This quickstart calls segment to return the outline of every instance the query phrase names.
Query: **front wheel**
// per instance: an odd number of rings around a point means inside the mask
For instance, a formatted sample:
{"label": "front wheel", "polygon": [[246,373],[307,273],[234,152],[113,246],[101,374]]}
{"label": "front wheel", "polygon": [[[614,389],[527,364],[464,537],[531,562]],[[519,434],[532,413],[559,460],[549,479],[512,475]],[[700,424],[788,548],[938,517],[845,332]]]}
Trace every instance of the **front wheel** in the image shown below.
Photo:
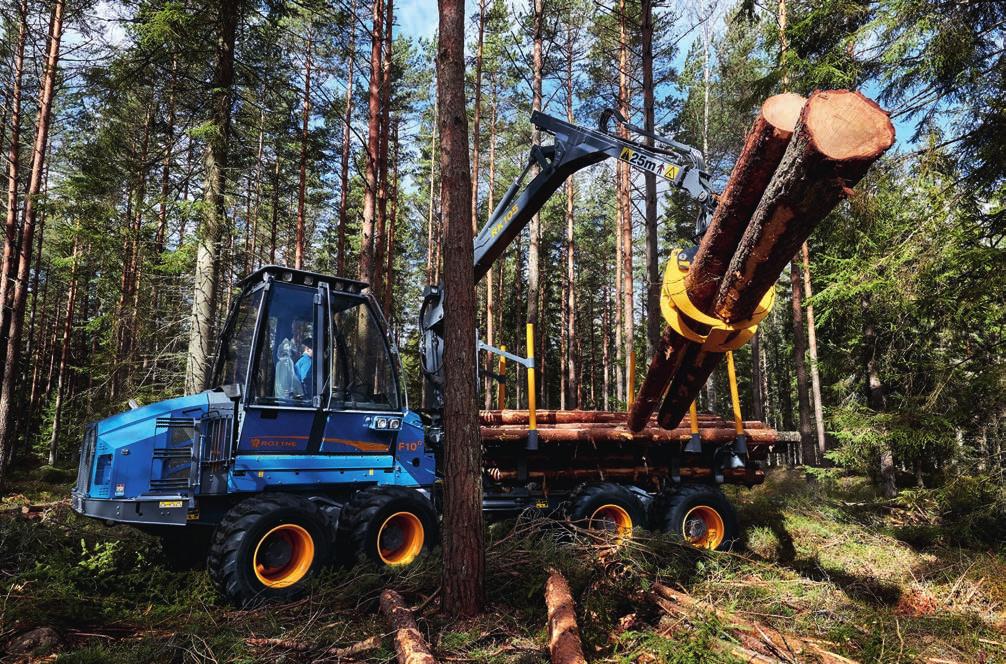
{"label": "front wheel", "polygon": [[735,510],[724,495],[718,488],[708,485],[683,485],[667,498],[663,518],[663,526],[667,532],[678,535],[687,543],[697,548],[711,550],[728,550],[739,537],[739,527]]}
{"label": "front wheel", "polygon": [[304,590],[310,580],[327,563],[331,551],[332,533],[328,520],[317,505],[302,497],[288,494],[265,494],[244,500],[229,511],[215,532],[208,560],[209,573],[220,591],[228,600],[245,606],[264,601],[284,601],[294,598]]}

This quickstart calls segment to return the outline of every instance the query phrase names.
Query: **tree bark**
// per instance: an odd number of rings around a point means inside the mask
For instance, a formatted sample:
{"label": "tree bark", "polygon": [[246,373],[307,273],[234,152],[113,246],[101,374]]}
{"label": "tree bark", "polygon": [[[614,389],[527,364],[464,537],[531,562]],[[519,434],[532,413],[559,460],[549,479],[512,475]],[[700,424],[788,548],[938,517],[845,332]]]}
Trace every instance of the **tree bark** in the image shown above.
{"label": "tree bark", "polygon": [[792,316],[794,365],[796,370],[799,420],[799,428],[803,461],[804,465],[812,465],[814,458],[814,443],[811,430],[811,424],[810,403],[806,362],[806,346],[801,293],[801,278],[796,260],[791,263]]}
{"label": "tree bark", "polygon": [[[646,297],[647,341],[648,355],[652,357],[660,346],[662,319],[660,308],[660,292],[661,284],[659,266],[659,251],[657,221],[657,200],[656,175],[646,172],[644,176],[645,199],[647,291]],[[641,39],[641,60],[643,80],[643,95],[644,129],[652,134],[655,130],[654,60],[653,47],[654,27],[653,0],[643,0],[640,7],[641,15],[640,35]],[[652,148],[654,144],[653,138],[647,135],[645,144]]]}
{"label": "tree bark", "polygon": [[437,260],[434,248],[434,230],[435,194],[437,154],[439,113],[439,89],[434,80],[435,87],[434,96],[434,110],[433,127],[431,135],[430,154],[429,191],[427,219],[427,262],[426,271],[427,283],[434,284],[437,276]]}
{"label": "tree bark", "polygon": [[7,339],[10,323],[9,306],[12,278],[11,273],[18,248],[18,205],[22,85],[24,65],[24,53],[27,36],[27,0],[20,0],[18,7],[19,19],[17,36],[14,48],[12,71],[13,79],[10,95],[10,133],[7,163],[7,191],[5,231],[3,257],[0,266],[0,348]]}
{"label": "tree bark", "polygon": [[346,238],[348,227],[349,164],[350,160],[352,111],[357,30],[355,22],[357,10],[356,0],[353,0],[350,15],[350,38],[347,56],[347,75],[342,146],[340,169],[340,196],[338,238],[336,271],[338,275],[346,275]]}
{"label": "tree bark", "polygon": [[817,348],[816,327],[812,300],[813,294],[811,279],[809,251],[808,243],[804,242],[802,246],[803,274],[804,295],[806,300],[807,336],[811,375],[811,382],[817,442],[818,457],[820,464],[825,465],[826,439]]}
{"label": "tree bark", "polygon": [[[540,330],[538,324],[540,292],[539,294],[541,224],[540,216],[537,212],[532,217],[529,228],[528,269],[527,290],[527,322],[535,325],[534,339],[536,348],[541,347],[538,342]],[[533,0],[533,48],[532,59],[533,89],[532,112],[542,110],[543,96],[542,90],[543,80],[543,46],[544,0]],[[532,144],[536,146],[541,144],[540,130],[533,126],[532,131]],[[535,167],[530,177],[536,176],[539,168]]]}
{"label": "tree bark", "polygon": [[[490,121],[488,179],[487,188],[487,210],[492,211],[494,206],[495,164],[495,152],[497,109],[497,91],[495,73],[493,74],[491,87],[492,95]],[[495,300],[493,270],[489,270],[486,276],[486,327],[487,341],[488,345],[494,345],[495,333]],[[485,389],[485,402],[486,408],[491,408],[494,390]],[[499,270],[501,276],[505,261],[505,256],[499,260]],[[495,359],[493,355],[489,355],[487,361],[490,362],[489,370],[494,371],[491,362]],[[502,275],[499,281],[499,288],[502,289]],[[487,386],[492,384],[491,378]],[[499,388],[504,389],[501,382]]]}
{"label": "tree bark", "polygon": [[[633,274],[631,184],[628,164],[618,161],[621,171],[618,181],[619,205],[621,213],[621,284],[622,326],[624,384],[624,393],[627,401],[631,401],[634,393],[630,368],[634,363],[634,301]],[[624,117],[629,118],[630,112],[628,70],[628,39],[626,23],[626,0],[619,0],[620,33],[619,64],[619,102],[620,111]],[[627,130],[623,127],[621,132],[622,138],[628,138]]]}
{"label": "tree bark", "polygon": [[379,158],[381,99],[383,27],[383,5],[381,0],[373,0],[371,42],[370,72],[368,96],[368,131],[365,166],[365,186],[361,227],[361,236],[358,279],[373,284],[374,274],[374,234],[377,209],[378,163]]}
{"label": "tree bark", "polygon": [[752,416],[754,420],[763,421],[765,418],[762,394],[761,343],[761,331],[759,330],[754,335],[751,340],[751,360]]}
{"label": "tree bark", "polygon": [[298,189],[298,204],[295,231],[295,258],[294,265],[295,269],[304,269],[305,241],[305,227],[307,176],[308,146],[309,140],[309,125],[311,109],[311,86],[313,43],[313,28],[309,28],[306,47],[304,94],[302,110],[302,118]]}
{"label": "tree bark", "polygon": [[411,612],[400,595],[394,590],[386,589],[380,595],[380,606],[383,613],[395,632],[395,645],[396,653],[399,664],[435,664],[436,660],[432,655],[428,644],[419,629]]}
{"label": "tree bark", "polygon": [[33,237],[38,210],[35,204],[42,187],[45,158],[48,142],[63,27],[65,0],[54,0],[44,72],[41,85],[31,172],[28,187],[25,196],[24,217],[16,280],[14,281],[9,336],[6,343],[2,391],[0,395],[0,479],[0,490],[4,484],[6,465],[13,448],[16,426],[13,410],[15,398],[15,387],[18,370],[28,280],[33,248]]}
{"label": "tree bark", "polygon": [[484,38],[486,15],[488,4],[488,0],[479,0],[478,33],[475,56],[474,94],[472,135],[472,177],[471,216],[473,233],[477,233],[479,228],[478,215],[478,195],[480,170],[480,132]]}
{"label": "tree bark", "polygon": [[68,288],[67,307],[62,329],[62,338],[57,375],[52,431],[49,443],[49,454],[48,461],[49,465],[55,465],[57,458],[63,401],[65,388],[68,360],[72,335],[72,328],[77,292],[77,268],[79,257],[79,238],[75,237],[72,256],[70,283]]}
{"label": "tree bark", "polygon": [[226,214],[225,199],[231,119],[232,89],[234,78],[234,51],[239,12],[239,0],[220,0],[217,21],[216,61],[212,89],[212,131],[209,136],[205,159],[205,181],[204,190],[205,212],[198,235],[191,327],[187,354],[186,391],[191,394],[205,389],[210,378],[209,371],[211,346],[216,318],[220,244],[226,231]]}
{"label": "tree bark", "polygon": [[372,282],[372,290],[380,296],[384,291],[384,261],[387,227],[388,179],[388,151],[390,132],[391,83],[392,65],[393,0],[384,0],[386,13],[383,35],[384,44],[383,48],[381,90],[381,116],[378,157],[378,204],[375,243],[375,257],[374,276]]}
{"label": "tree bark", "polygon": [[[159,258],[164,249],[167,230],[168,202],[170,191],[170,177],[175,138],[174,134],[176,119],[177,55],[173,55],[168,88],[168,96],[165,123],[165,130],[164,154],[162,162],[158,225],[155,235],[154,250],[155,255]],[[155,291],[155,303],[157,296]]]}
{"label": "tree bark", "polygon": [[440,25],[438,47],[438,75],[439,121],[441,137],[441,206],[444,223],[444,265],[445,289],[449,295],[445,304],[445,354],[453,359],[445,365],[444,426],[444,521],[443,572],[444,608],[450,615],[469,616],[477,614],[483,606],[485,565],[482,504],[482,453],[477,414],[476,357],[473,335],[476,325],[476,303],[471,222],[471,184],[468,157],[468,136],[465,97],[464,0],[439,0]]}
{"label": "tree bark", "polygon": [[391,204],[389,216],[389,225],[386,256],[385,281],[385,290],[383,300],[384,314],[387,321],[391,322],[393,311],[395,241],[399,204],[398,198],[399,194],[399,182],[398,178],[399,158],[398,125],[396,122],[393,131],[393,167],[392,178],[389,188],[389,193]]}
{"label": "tree bark", "polygon": [[545,585],[545,601],[547,607],[550,657],[552,664],[586,664],[576,619],[575,604],[567,581],[558,570],[551,569]]}
{"label": "tree bark", "polygon": [[[576,408],[578,404],[576,368],[577,364],[574,342],[576,334],[575,281],[575,194],[573,177],[569,176],[565,185],[566,200],[565,217],[565,278],[563,287],[561,347],[561,380],[560,409]],[[572,22],[567,25],[566,36],[566,114],[568,122],[574,123],[573,103],[574,99],[574,87],[575,31]]]}

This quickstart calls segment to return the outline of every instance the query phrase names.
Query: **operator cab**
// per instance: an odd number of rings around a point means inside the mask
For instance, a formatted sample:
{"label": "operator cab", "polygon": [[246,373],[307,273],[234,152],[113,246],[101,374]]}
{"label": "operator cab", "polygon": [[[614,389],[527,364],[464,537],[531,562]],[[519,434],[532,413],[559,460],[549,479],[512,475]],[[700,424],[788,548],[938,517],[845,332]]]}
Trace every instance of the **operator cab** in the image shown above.
{"label": "operator cab", "polygon": [[363,293],[367,285],[358,281],[268,265],[238,283],[242,291],[232,310],[220,340],[220,349],[215,366],[213,384],[231,393],[238,392],[246,406],[269,409],[278,408],[381,410],[401,412],[404,400],[400,392],[395,354],[388,342],[383,318],[372,297]]}

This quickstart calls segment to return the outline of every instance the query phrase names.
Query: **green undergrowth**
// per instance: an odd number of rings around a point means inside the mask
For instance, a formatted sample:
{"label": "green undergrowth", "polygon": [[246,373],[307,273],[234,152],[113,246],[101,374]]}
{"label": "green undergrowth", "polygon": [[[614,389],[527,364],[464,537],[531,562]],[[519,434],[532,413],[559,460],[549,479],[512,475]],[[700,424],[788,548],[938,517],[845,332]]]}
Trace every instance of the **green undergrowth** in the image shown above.
{"label": "green undergrowth", "polygon": [[[379,635],[381,646],[356,657],[357,661],[394,662],[394,642],[377,607],[382,588],[396,587],[416,609],[419,624],[440,660],[497,663],[548,662],[544,584],[550,567],[562,571],[573,589],[585,652],[593,662],[736,662],[739,637],[732,620],[753,622],[814,640],[825,649],[859,661],[908,662],[935,658],[950,662],[1005,661],[1006,561],[994,547],[962,543],[938,498],[910,491],[902,501],[880,501],[864,480],[824,476],[811,480],[794,471],[774,471],[764,485],[751,490],[729,490],[746,530],[746,540],[731,553],[707,554],[684,547],[668,537],[642,534],[618,550],[548,521],[524,519],[493,525],[488,530],[487,575],[488,611],[476,619],[457,619],[439,611],[439,561],[435,554],[404,571],[391,574],[366,565],[328,570],[304,599],[284,605],[242,611],[219,601],[204,571],[179,573],[167,571],[156,539],[125,527],[109,528],[74,515],[64,504],[48,509],[40,519],[29,520],[8,512],[0,520],[0,642],[44,625],[60,632],[59,662],[289,662],[338,660],[329,650]],[[3,507],[49,502],[65,496],[65,484],[47,484],[37,473],[17,476]],[[685,620],[664,613],[651,590],[659,581],[706,603]],[[297,642],[301,649],[250,642],[254,638]],[[934,533],[923,542],[908,535],[922,525]]]}

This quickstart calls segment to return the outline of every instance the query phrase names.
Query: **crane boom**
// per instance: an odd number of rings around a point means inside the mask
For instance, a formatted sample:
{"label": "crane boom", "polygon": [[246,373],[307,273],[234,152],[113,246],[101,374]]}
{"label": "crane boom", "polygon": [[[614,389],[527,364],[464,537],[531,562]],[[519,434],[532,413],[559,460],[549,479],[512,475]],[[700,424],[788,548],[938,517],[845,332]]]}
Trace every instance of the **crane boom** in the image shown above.
{"label": "crane boom", "polygon": [[[609,158],[614,158],[665,180],[673,187],[689,194],[699,203],[700,210],[695,233],[702,234],[715,204],[711,191],[702,153],[694,148],[631,125],[617,111],[609,109],[603,112],[597,129],[584,128],[538,111],[532,112],[531,123],[540,130],[553,136],[552,145],[533,145],[523,170],[508,189],[474,240],[474,276],[477,284],[555,191],[574,173]],[[426,288],[420,314],[422,337],[422,366],[427,382],[427,407],[439,407],[443,378],[442,371],[443,349],[442,328],[444,313],[443,308],[445,293],[442,285],[431,285]],[[653,139],[653,146],[609,133],[608,125],[612,117],[628,132]],[[539,172],[524,186],[525,181],[535,165]]]}

